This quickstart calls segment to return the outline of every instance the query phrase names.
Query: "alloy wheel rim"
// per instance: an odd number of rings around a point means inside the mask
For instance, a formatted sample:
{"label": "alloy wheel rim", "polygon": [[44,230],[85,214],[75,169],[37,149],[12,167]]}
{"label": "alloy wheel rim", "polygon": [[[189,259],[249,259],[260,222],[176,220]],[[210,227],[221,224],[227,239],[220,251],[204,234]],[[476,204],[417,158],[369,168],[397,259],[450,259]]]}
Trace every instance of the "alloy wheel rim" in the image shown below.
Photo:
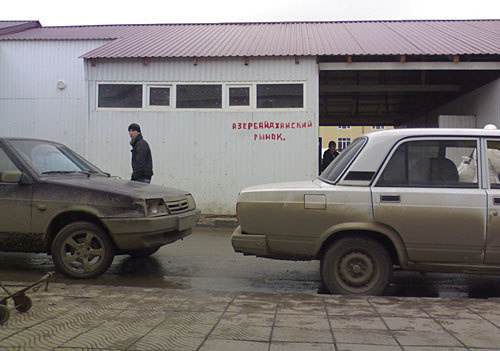
{"label": "alloy wheel rim", "polygon": [[75,273],[80,273],[82,274],[89,273],[97,269],[100,265],[104,258],[105,253],[103,241],[95,234],[89,231],[79,231],[74,233],[65,239],[61,247],[61,256],[63,264],[70,270]]}

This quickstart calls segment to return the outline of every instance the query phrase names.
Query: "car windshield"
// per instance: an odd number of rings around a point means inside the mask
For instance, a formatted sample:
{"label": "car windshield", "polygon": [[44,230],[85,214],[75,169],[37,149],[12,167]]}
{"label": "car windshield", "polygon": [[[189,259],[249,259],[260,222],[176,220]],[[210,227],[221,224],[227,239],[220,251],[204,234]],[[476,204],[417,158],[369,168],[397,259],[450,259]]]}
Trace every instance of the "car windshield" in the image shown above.
{"label": "car windshield", "polygon": [[330,164],[321,174],[319,178],[327,182],[336,182],[341,175],[344,171],[351,163],[362,148],[365,144],[367,139],[366,137],[361,137],[356,139],[333,160]]}
{"label": "car windshield", "polygon": [[101,170],[94,166],[71,150],[63,145],[45,141],[31,140],[22,140],[11,140],[11,143],[24,160],[38,173],[42,175],[57,174],[83,173],[87,174],[94,173],[103,173]]}

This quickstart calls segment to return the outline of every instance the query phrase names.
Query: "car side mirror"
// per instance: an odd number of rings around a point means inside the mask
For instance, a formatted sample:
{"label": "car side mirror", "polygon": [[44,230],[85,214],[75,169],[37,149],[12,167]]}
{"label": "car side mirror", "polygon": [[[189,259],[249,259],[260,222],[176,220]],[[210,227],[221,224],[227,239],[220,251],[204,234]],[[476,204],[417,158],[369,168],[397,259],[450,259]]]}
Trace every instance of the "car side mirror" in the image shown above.
{"label": "car side mirror", "polygon": [[8,183],[15,184],[20,183],[21,179],[23,178],[23,174],[21,171],[17,170],[8,170],[0,173],[0,181],[3,183]]}

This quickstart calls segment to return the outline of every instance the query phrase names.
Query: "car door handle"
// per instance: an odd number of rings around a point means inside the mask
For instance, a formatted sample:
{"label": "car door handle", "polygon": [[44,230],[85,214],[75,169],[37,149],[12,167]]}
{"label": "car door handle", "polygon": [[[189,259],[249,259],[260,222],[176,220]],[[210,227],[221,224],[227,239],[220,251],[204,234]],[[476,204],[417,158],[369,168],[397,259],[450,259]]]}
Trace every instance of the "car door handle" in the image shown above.
{"label": "car door handle", "polygon": [[500,205],[500,198],[496,197],[494,198],[493,199],[493,204],[496,205]]}
{"label": "car door handle", "polygon": [[401,200],[400,195],[381,195],[380,197],[380,201],[383,202],[397,203],[401,202]]}

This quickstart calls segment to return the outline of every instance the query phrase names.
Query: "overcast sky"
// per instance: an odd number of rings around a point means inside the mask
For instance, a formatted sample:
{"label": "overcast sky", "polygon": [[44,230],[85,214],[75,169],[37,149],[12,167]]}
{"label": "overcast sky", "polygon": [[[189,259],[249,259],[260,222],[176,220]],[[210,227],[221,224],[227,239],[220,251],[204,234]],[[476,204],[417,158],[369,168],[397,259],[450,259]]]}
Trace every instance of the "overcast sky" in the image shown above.
{"label": "overcast sky", "polygon": [[39,20],[43,26],[105,24],[162,23],[199,23],[277,21],[311,21],[413,19],[500,19],[500,0],[330,0],[179,0],[119,0],[25,0],[11,1],[3,0],[0,20]]}

